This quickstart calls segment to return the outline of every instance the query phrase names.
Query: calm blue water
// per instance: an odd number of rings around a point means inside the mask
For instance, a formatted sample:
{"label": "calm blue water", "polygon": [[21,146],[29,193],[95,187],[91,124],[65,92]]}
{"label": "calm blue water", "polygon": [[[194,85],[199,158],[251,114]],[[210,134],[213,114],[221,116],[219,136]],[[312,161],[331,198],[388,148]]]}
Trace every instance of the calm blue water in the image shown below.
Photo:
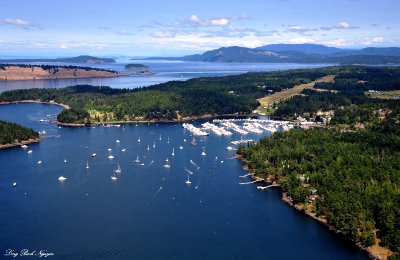
{"label": "calm blue water", "polygon": [[[328,66],[323,64],[285,64],[263,63],[222,63],[200,62],[173,61],[151,60],[140,60],[118,59],[117,63],[111,64],[88,65],[84,64],[83,66],[91,66],[106,69],[110,69],[122,72],[126,72],[124,66],[129,63],[140,63],[149,66],[151,71],[153,71],[157,74],[146,76],[133,76],[109,78],[85,79],[68,79],[25,81],[0,81],[0,92],[14,89],[37,88],[58,88],[75,85],[82,84],[105,86],[110,86],[114,88],[136,88],[165,82],[173,80],[185,80],[196,77],[219,76],[239,74],[251,71],[268,71],[281,70]],[[76,66],[78,64],[57,63],[60,65],[72,65]],[[58,64],[56,63],[48,63],[51,64]]]}
{"label": "calm blue water", "polygon": [[[52,259],[92,259],[100,257],[107,259],[367,259],[364,253],[320,224],[282,202],[278,190],[257,190],[255,185],[239,185],[239,182],[250,180],[238,177],[247,173],[241,169],[242,164],[232,157],[232,153],[225,150],[231,139],[240,139],[236,134],[232,138],[212,136],[197,139],[198,146],[190,146],[191,136],[179,125],[168,124],[150,125],[128,125],[118,128],[59,128],[46,122],[40,124],[39,119],[46,119],[60,112],[60,107],[38,104],[0,105],[0,119],[17,122],[41,131],[45,129],[48,139],[28,147],[34,151],[31,156],[21,148],[0,150],[0,256],[10,259],[2,255],[8,249],[19,251],[26,248],[31,251],[46,250],[55,254]],[[118,161],[122,169],[115,182],[111,178]],[[138,155],[145,166],[134,166],[132,162]],[[166,157],[171,161],[171,168],[166,170],[163,166]],[[112,148],[113,160],[108,160],[108,148]],[[60,175],[68,178],[63,184],[57,180]],[[191,186],[184,183],[190,171]],[[204,158],[201,154],[203,146],[207,154]],[[91,153],[97,153],[95,159],[90,158]],[[11,188],[14,181],[19,185],[15,188]],[[88,160],[90,169],[84,169]],[[42,160],[42,165],[37,165],[37,160]],[[175,156],[170,155],[174,146]],[[157,148],[151,148],[154,141]],[[150,144],[150,152],[145,148]],[[179,150],[181,144],[185,149]],[[69,163],[63,164],[65,158]],[[161,133],[162,141],[158,140]]]}

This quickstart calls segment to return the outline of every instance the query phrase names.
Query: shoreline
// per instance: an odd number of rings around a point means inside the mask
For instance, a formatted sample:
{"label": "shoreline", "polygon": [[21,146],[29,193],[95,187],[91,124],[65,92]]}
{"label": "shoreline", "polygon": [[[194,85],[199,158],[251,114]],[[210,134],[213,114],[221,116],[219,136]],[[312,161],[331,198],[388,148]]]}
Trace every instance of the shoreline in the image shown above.
{"label": "shoreline", "polygon": [[168,124],[169,123],[182,123],[192,121],[209,119],[213,119],[223,117],[248,117],[252,115],[251,114],[247,115],[215,115],[206,114],[208,115],[196,116],[189,117],[185,117],[178,119],[152,119],[146,120],[142,119],[138,120],[118,121],[109,121],[103,122],[105,121],[97,122],[92,122],[88,125],[79,123],[67,123],[56,121],[52,121],[52,123],[63,126],[74,127],[90,126],[105,125],[121,124],[122,125],[129,124],[133,124],[137,123],[142,124],[147,123],[151,124],[164,123]]}
{"label": "shoreline", "polygon": [[44,104],[55,105],[63,107],[65,109],[70,109],[71,107],[69,105],[60,103],[57,103],[53,101],[48,101],[48,102],[36,100],[23,100],[19,101],[5,102],[0,102],[0,105],[14,104],[23,103],[33,103]]}
{"label": "shoreline", "polygon": [[25,140],[17,143],[5,144],[0,144],[0,149],[4,149],[11,148],[19,146],[33,144],[33,143],[37,143],[43,140],[43,138],[41,137],[38,138]]}
{"label": "shoreline", "polygon": [[[360,249],[366,253],[371,259],[376,260],[383,260],[387,259],[392,253],[392,251],[386,248],[382,247],[377,244],[375,244],[369,247],[365,247],[358,242],[356,242],[348,238],[344,238],[350,241]],[[331,231],[332,231],[336,234],[342,234],[341,230],[338,230],[331,225],[327,222],[326,218],[322,217],[317,217],[314,213],[309,210],[305,209],[299,204],[293,204],[292,200],[286,193],[281,191],[281,199],[290,206],[312,218],[327,227]],[[248,165],[248,161],[241,155],[235,153],[234,157],[245,164],[241,168],[249,173],[246,176],[254,180],[258,180],[262,179],[264,182],[269,183],[276,184],[280,189],[280,185],[275,182],[271,182],[268,178],[270,177],[263,178],[256,176],[256,173],[250,171]],[[385,253],[378,253],[383,251]]]}

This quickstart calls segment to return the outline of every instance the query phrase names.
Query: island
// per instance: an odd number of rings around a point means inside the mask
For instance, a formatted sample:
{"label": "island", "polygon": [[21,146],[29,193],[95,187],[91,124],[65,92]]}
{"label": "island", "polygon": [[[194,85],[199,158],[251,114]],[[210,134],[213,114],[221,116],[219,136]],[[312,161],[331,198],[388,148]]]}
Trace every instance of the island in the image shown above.
{"label": "island", "polygon": [[26,145],[31,143],[40,142],[40,137],[38,133],[32,129],[21,126],[15,123],[8,122],[4,121],[0,121],[0,149],[4,148],[8,148],[10,147]]}
{"label": "island", "polygon": [[[400,101],[393,93],[400,91],[400,67],[333,66],[314,69],[301,69],[285,71],[249,73],[240,75],[191,79],[186,81],[174,81],[133,90],[83,85],[57,89],[35,89],[6,91],[0,94],[0,102],[17,102],[25,99],[69,105],[57,117],[59,122],[67,124],[84,125],[115,122],[126,123],[137,121],[160,122],[173,122],[225,115],[240,116],[255,113],[267,113],[271,116],[299,122],[299,128],[284,132],[276,132],[272,137],[262,138],[257,144],[240,147],[237,152],[237,157],[244,161],[251,177],[267,183],[259,189],[280,187],[283,200],[354,242],[375,258],[399,257],[400,251],[400,189],[399,167],[400,163]],[[311,125],[318,125],[320,128],[306,129]]]}
{"label": "island", "polygon": [[140,69],[148,69],[149,67],[149,66],[142,64],[135,64],[131,63],[133,64],[126,64],[125,67],[127,69],[135,69],[133,70]]}
{"label": "island", "polygon": [[86,55],[82,55],[80,56],[74,57],[60,58],[46,59],[42,58],[32,59],[4,59],[0,60],[0,63],[31,63],[35,62],[36,63],[40,62],[45,63],[53,63],[57,62],[66,63],[76,63],[91,64],[95,64],[116,63],[115,59],[109,58],[102,58]]}
{"label": "island", "polygon": [[45,65],[38,65],[16,64],[0,64],[0,81],[5,80],[41,80],[48,79],[89,78],[96,78],[115,77],[123,75],[115,71],[96,68],[89,67],[73,66]]}

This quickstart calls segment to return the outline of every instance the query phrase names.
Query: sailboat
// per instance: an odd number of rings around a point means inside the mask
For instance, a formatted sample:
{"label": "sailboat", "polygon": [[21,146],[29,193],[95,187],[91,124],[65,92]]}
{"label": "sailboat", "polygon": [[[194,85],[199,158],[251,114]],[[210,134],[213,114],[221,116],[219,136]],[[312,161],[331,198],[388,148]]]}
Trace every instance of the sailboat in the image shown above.
{"label": "sailboat", "polygon": [[190,177],[189,178],[190,175],[188,173],[188,177],[186,182],[184,183],[188,184],[191,184]]}
{"label": "sailboat", "polygon": [[64,163],[67,163],[67,159],[64,159]]}
{"label": "sailboat", "polygon": [[167,142],[169,145],[169,138],[168,136]]}
{"label": "sailboat", "polygon": [[174,147],[172,151],[172,156],[174,156],[175,155],[174,151]]}
{"label": "sailboat", "polygon": [[153,144],[153,148],[155,148],[156,147],[155,142],[154,140]]}
{"label": "sailboat", "polygon": [[182,150],[183,148],[183,146],[178,147]]}
{"label": "sailboat", "polygon": [[116,178],[115,174],[111,176],[111,180],[117,180],[117,176]]}
{"label": "sailboat", "polygon": [[165,161],[164,168],[170,168],[171,167],[169,162],[168,157]]}
{"label": "sailboat", "polygon": [[118,168],[113,171],[116,173],[121,173],[121,169],[119,163],[118,164]]}
{"label": "sailboat", "polygon": [[141,142],[140,136],[138,139],[138,142]]}
{"label": "sailboat", "polygon": [[193,140],[191,142],[192,145],[195,146],[197,145],[195,138],[193,136]]}
{"label": "sailboat", "polygon": [[206,156],[205,150],[203,150],[201,154],[202,156]]}
{"label": "sailboat", "polygon": [[120,151],[125,152],[126,150],[126,148],[124,148]]}
{"label": "sailboat", "polygon": [[87,160],[86,169],[89,169],[89,165]]}
{"label": "sailboat", "polygon": [[114,156],[110,154],[108,157],[108,159],[112,160],[113,158],[114,160]]}
{"label": "sailboat", "polygon": [[141,166],[143,166],[145,164],[141,162],[139,158],[139,156],[137,156],[137,158],[133,161],[134,165]]}
{"label": "sailboat", "polygon": [[160,133],[159,141],[161,141],[162,140],[161,135]]}
{"label": "sailboat", "polygon": [[21,145],[21,148],[26,149],[29,147],[26,145]]}
{"label": "sailboat", "polygon": [[150,148],[148,144],[147,150],[150,150]]}

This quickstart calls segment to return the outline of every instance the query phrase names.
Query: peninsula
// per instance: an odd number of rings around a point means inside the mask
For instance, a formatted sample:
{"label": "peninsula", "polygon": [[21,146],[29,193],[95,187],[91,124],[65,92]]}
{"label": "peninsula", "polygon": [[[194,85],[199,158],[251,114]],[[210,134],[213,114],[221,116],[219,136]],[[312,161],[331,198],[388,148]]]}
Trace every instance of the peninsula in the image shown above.
{"label": "peninsula", "polygon": [[56,79],[79,78],[100,78],[121,76],[121,74],[115,71],[88,67],[72,66],[44,65],[37,65],[15,64],[0,64],[0,80],[35,80]]}
{"label": "peninsula", "polygon": [[0,121],[0,149],[29,144],[34,143],[40,141],[39,134],[32,129],[21,126],[17,124],[4,121]]}

